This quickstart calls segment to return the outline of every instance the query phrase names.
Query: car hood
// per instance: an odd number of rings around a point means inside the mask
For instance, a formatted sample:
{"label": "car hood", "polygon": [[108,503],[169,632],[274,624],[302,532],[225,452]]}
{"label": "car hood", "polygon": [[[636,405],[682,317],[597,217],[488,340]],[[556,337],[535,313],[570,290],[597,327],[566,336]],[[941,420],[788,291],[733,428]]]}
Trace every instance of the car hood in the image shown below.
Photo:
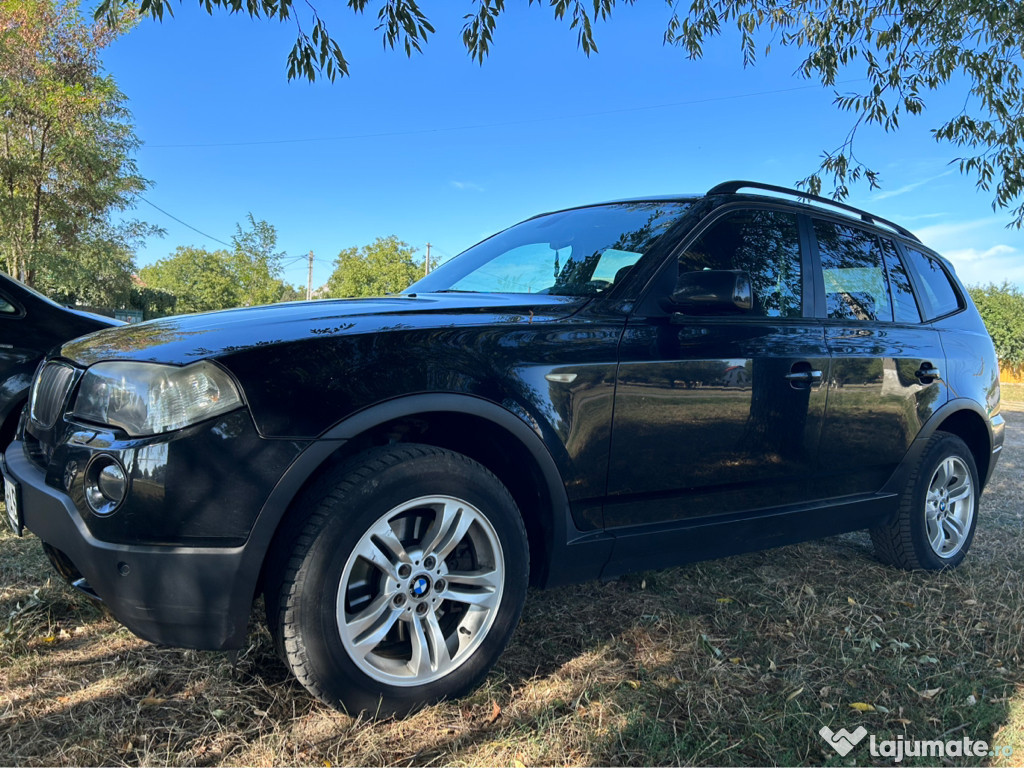
{"label": "car hood", "polygon": [[71,341],[61,348],[59,356],[84,366],[105,360],[132,360],[183,365],[202,359],[214,358],[258,346],[296,342],[324,336],[385,332],[393,330],[473,325],[548,322],[570,316],[589,300],[585,298],[539,295],[456,293],[414,294],[372,299],[344,299],[286,303],[165,318],[103,330]]}

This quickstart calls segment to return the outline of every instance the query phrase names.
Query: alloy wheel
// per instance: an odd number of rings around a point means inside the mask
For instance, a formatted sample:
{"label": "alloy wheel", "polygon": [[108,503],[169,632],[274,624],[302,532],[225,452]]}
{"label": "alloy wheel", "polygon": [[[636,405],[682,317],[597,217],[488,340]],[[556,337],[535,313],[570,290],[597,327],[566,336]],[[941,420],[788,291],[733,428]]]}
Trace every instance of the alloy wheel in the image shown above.
{"label": "alloy wheel", "polygon": [[949,456],[938,465],[929,483],[925,501],[925,518],[927,539],[935,554],[943,558],[950,558],[960,551],[968,537],[973,519],[975,504],[974,488],[971,474],[965,462],[957,456]]}
{"label": "alloy wheel", "polygon": [[506,566],[496,531],[481,510],[462,499],[443,495],[417,498],[398,505],[380,517],[359,540],[344,566],[337,598],[337,624],[343,646],[356,666],[373,680],[396,686],[419,686],[439,680],[469,659],[486,637],[500,607]]}

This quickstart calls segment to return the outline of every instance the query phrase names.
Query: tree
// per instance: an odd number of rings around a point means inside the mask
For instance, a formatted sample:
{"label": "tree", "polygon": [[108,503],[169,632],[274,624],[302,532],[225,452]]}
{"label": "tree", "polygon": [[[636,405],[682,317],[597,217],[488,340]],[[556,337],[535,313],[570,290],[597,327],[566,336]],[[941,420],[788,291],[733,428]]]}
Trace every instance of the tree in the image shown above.
{"label": "tree", "polygon": [[138,144],[124,98],[111,77],[103,75],[98,52],[116,36],[113,27],[85,23],[79,13],[79,0],[5,0],[0,6],[0,257],[7,272],[28,284],[65,299],[109,306],[123,306],[130,291],[134,249],[139,239],[158,231],[140,222],[113,223],[111,215],[133,206],[134,196],[149,185],[138,173],[132,156]]}
{"label": "tree", "polygon": [[168,293],[176,297],[175,312],[180,313],[202,312],[239,306],[241,293],[232,269],[233,254],[225,250],[211,251],[194,247],[180,246],[169,256],[143,268],[139,274],[144,287]]}
{"label": "tree", "polygon": [[[752,66],[762,50],[766,56],[773,45],[798,49],[803,57],[798,74],[832,88],[842,70],[863,66],[868,84],[860,91],[835,95],[835,105],[853,115],[852,129],[836,147],[824,153],[818,170],[799,182],[814,193],[821,192],[823,177],[830,180],[833,197],[847,196],[849,184],[864,179],[874,188],[881,179],[855,152],[855,137],[860,126],[873,123],[888,131],[896,130],[903,116],[923,113],[926,93],[955,88],[963,110],[940,119],[933,131],[934,139],[952,146],[961,171],[973,175],[979,189],[994,190],[993,207],[1008,208],[1024,195],[1024,102],[1020,39],[1024,31],[1024,5],[1006,0],[960,0],[925,2],[898,0],[692,0],[684,14],[675,0],[669,0],[669,22],[661,34],[664,44],[678,46],[691,58],[700,58],[706,41],[721,34],[725,26],[734,25],[739,32],[744,63]],[[281,20],[295,18],[299,33],[288,59],[288,79],[346,76],[349,66],[314,5],[307,0],[310,33],[305,32],[292,0],[204,0],[199,3],[212,14],[215,8]],[[402,48],[408,56],[420,51],[435,29],[416,0],[377,0],[379,26],[386,46]],[[636,0],[529,0],[529,4],[545,5],[577,32],[577,43],[586,55],[597,52],[594,22],[607,20],[617,5],[632,5]],[[471,57],[482,63],[488,54],[505,0],[466,0],[471,12],[463,16],[463,41]],[[127,5],[158,19],[173,11],[174,0],[102,0],[95,13],[114,19]],[[1024,226],[1024,202],[1012,210],[1013,225]],[[370,0],[347,0],[348,7],[359,14],[370,5]],[[446,11],[464,13],[451,3],[445,3]]]}
{"label": "tree", "polygon": [[282,293],[278,301],[282,302],[301,301],[306,299],[306,288],[293,285],[289,283],[282,283]]}
{"label": "tree", "polygon": [[236,233],[233,237],[234,252],[230,261],[230,269],[236,279],[239,292],[238,303],[243,306],[263,305],[280,301],[286,288],[280,277],[282,272],[281,261],[286,253],[276,251],[277,237],[276,229],[264,220],[256,221],[250,212],[248,216],[249,228],[243,231],[241,224],[236,225]]}
{"label": "tree", "polygon": [[992,284],[986,286],[969,288],[969,292],[982,317],[991,336],[1001,365],[1019,373],[1024,367],[1024,293],[1017,287],[1005,282],[999,286]]}
{"label": "tree", "polygon": [[402,291],[423,274],[423,264],[413,260],[415,249],[393,236],[378,238],[371,244],[358,248],[352,247],[341,250],[335,262],[335,269],[328,281],[326,294],[330,297],[360,297],[379,296]]}
{"label": "tree", "polygon": [[195,247],[179,247],[173,254],[142,269],[140,275],[144,287],[169,294],[177,300],[172,303],[162,302],[160,310],[173,309],[178,313],[201,312],[244,306],[253,306],[279,302],[296,290],[281,280],[283,252],[276,251],[277,235],[275,227],[264,220],[257,220],[249,213],[247,229],[237,224],[232,250],[209,251]]}
{"label": "tree", "polygon": [[37,274],[36,284],[57,302],[67,305],[83,304],[92,307],[125,308],[135,305],[134,253],[143,238],[152,232],[152,227],[139,222],[114,225],[103,221],[95,223],[86,235],[69,244],[67,250],[47,264],[42,274]]}

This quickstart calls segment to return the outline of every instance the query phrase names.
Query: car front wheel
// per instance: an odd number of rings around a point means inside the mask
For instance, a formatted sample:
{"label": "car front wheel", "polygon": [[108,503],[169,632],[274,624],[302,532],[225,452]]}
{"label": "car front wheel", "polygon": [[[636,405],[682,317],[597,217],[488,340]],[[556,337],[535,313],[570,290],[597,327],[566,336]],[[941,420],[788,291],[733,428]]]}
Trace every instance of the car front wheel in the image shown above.
{"label": "car front wheel", "polygon": [[478,684],[504,649],[517,623],[526,594],[528,557],[525,529],[514,501],[500,481],[484,467],[460,454],[427,446],[403,445],[372,451],[328,478],[314,498],[306,498],[302,523],[294,527],[278,589],[267,590],[268,618],[288,665],[301,683],[321,700],[355,714],[402,715],[430,702],[463,694]]}

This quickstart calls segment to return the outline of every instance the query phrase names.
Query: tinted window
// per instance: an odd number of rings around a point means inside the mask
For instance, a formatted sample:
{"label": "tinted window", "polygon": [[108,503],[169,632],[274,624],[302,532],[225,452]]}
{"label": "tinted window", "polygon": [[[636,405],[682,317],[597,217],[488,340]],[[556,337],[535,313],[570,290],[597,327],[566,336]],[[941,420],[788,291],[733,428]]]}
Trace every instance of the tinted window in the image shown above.
{"label": "tinted window", "polygon": [[19,310],[3,296],[0,296],[0,314],[17,314]]}
{"label": "tinted window", "polygon": [[917,250],[905,246],[910,269],[916,274],[923,292],[921,299],[923,310],[929,320],[954,312],[961,307],[959,298],[945,270],[938,261]]}
{"label": "tinted window", "polygon": [[913,293],[908,275],[898,256],[894,243],[887,239],[882,239],[882,243],[888,276],[893,308],[894,321],[898,323],[914,324],[921,322],[920,314]]}
{"label": "tinted window", "polygon": [[892,314],[885,272],[878,240],[873,234],[838,223],[815,219],[814,228],[824,279],[827,318],[835,319],[892,321]]}
{"label": "tinted window", "polygon": [[680,256],[679,273],[705,270],[742,270],[749,273],[754,293],[754,314],[769,317],[797,317],[801,315],[801,279],[799,238],[796,215],[788,213],[768,210],[750,210],[730,214],[717,221]]}

